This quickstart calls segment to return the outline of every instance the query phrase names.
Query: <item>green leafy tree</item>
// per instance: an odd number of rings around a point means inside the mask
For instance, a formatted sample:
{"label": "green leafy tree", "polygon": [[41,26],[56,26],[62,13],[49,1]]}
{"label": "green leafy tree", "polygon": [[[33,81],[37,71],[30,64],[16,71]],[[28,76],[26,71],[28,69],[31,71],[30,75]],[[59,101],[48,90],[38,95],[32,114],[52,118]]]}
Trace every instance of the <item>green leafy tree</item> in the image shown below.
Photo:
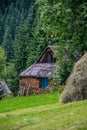
{"label": "green leafy tree", "polygon": [[87,18],[86,14],[87,8],[86,10],[87,3],[85,0],[82,2],[78,1],[71,0],[73,1],[65,1],[65,2],[61,0],[60,1],[44,0],[46,1],[37,0],[38,5],[39,3],[40,15],[40,19],[42,22],[43,23],[41,29],[45,32],[48,42],[48,39],[55,44],[58,48],[56,54],[56,56],[58,60],[58,74],[57,72],[58,78],[58,82],[61,83],[65,83],[66,80],[72,70],[72,67],[75,61],[76,62],[84,53],[84,52],[87,48],[87,35],[86,18]]}

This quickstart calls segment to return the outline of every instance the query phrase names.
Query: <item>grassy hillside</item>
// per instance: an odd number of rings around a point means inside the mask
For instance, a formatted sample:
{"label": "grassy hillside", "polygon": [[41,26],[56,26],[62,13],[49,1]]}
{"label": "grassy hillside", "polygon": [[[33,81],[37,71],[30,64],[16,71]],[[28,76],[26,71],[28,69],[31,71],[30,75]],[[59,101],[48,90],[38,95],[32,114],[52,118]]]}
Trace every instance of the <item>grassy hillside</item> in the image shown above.
{"label": "grassy hillside", "polygon": [[16,97],[14,98],[0,101],[0,113],[4,112],[11,111],[19,109],[27,108],[28,107],[32,107],[36,106],[49,104],[56,103],[59,101],[59,96],[58,92],[54,92],[56,93],[52,93],[37,95],[33,95],[26,97]]}
{"label": "grassy hillside", "polygon": [[[19,107],[24,109],[16,109],[15,104],[14,106],[16,110],[12,107],[12,111],[8,112],[0,113],[0,130],[87,130],[87,100],[85,100],[83,101],[77,102],[65,104],[61,104],[57,103],[49,104],[50,102],[48,104],[44,103],[45,105],[41,105],[38,103],[39,106],[38,107],[36,103],[36,106],[34,105],[37,101],[32,105],[30,106],[32,107],[27,106],[27,108]],[[9,101],[7,100],[8,101],[4,100],[6,101],[2,101],[0,105],[0,109],[2,109],[1,106],[1,104],[4,104]],[[8,104],[7,108],[11,107],[11,104]],[[23,100],[21,100],[22,98],[19,99],[22,101],[20,101],[21,105]],[[36,99],[39,96],[35,96]],[[17,101],[16,98],[13,100]],[[55,102],[57,101],[56,99]],[[43,96],[42,94],[41,96]],[[28,100],[28,97],[27,98]],[[20,104],[19,105],[20,107]],[[4,107],[3,108],[4,110]]]}

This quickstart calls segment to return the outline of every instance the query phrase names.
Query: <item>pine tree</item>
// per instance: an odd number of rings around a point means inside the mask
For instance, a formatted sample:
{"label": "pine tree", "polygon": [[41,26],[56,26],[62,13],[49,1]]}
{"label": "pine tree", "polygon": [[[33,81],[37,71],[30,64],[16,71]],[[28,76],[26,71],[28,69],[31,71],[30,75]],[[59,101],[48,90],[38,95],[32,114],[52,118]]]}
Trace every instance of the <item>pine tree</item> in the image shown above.
{"label": "pine tree", "polygon": [[10,32],[8,27],[5,33],[3,43],[2,43],[4,48],[5,48],[7,56],[7,61],[10,61],[13,57],[13,43],[12,34],[11,36]]}
{"label": "pine tree", "polygon": [[17,71],[18,75],[25,67],[26,69],[27,55],[27,46],[29,38],[28,36],[28,32],[26,24],[22,23],[21,24],[18,29],[17,33],[15,37],[14,46],[14,57],[15,67]]}
{"label": "pine tree", "polygon": [[1,79],[4,75],[6,64],[6,55],[4,49],[3,50],[2,46],[0,46],[0,77]]}

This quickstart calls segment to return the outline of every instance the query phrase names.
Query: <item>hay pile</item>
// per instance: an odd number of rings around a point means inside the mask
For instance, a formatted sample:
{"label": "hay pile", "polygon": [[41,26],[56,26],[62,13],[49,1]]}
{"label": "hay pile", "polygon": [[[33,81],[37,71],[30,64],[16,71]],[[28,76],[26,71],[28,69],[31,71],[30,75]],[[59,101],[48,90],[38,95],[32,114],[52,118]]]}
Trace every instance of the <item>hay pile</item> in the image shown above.
{"label": "hay pile", "polygon": [[67,81],[66,86],[61,96],[61,102],[65,103],[74,101],[87,99],[87,52],[75,65],[73,69],[73,71]]}

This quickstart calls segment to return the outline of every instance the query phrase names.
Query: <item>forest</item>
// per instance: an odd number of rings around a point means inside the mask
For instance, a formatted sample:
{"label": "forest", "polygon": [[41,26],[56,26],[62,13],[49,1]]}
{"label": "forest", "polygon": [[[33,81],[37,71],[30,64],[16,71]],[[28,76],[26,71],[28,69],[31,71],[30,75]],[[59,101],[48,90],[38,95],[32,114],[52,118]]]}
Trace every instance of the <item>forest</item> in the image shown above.
{"label": "forest", "polygon": [[85,0],[43,0],[0,0],[0,78],[5,80],[7,83],[9,87],[15,95],[17,95],[19,80],[19,73],[21,72],[35,62],[42,51],[48,45],[52,45],[57,46],[56,56],[58,60],[57,63],[59,67],[56,73],[58,78],[54,80],[59,84],[65,84],[66,81],[68,77],[72,70],[74,64],[87,50],[87,1]]}

